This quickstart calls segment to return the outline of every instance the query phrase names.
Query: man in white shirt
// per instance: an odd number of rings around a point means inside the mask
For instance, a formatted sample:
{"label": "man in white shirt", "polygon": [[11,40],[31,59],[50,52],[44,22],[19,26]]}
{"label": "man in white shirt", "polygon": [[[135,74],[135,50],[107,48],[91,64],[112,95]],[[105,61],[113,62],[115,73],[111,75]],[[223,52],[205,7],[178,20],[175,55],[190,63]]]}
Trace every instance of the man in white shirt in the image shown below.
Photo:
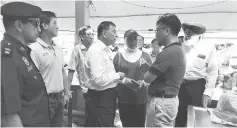
{"label": "man in white shirt", "polygon": [[32,59],[39,70],[44,80],[49,98],[50,116],[51,123],[50,126],[53,127],[62,127],[62,123],[63,117],[64,106],[67,105],[71,96],[69,86],[68,87],[67,75],[66,71],[64,67],[64,61],[63,57],[64,55],[62,49],[53,42],[52,38],[57,36],[58,32],[58,27],[55,13],[48,11],[43,11],[43,12],[40,17],[40,24],[41,30],[40,35],[36,42],[30,45],[31,50],[32,48],[31,57]]}
{"label": "man in white shirt", "polygon": [[215,46],[211,44],[205,44],[201,42],[201,34],[205,33],[206,29],[204,26],[196,23],[183,23],[182,26],[183,29],[185,34],[185,39],[184,44],[183,46],[186,53],[187,63],[186,72],[184,78],[184,80],[181,86],[179,93],[179,99],[180,101],[178,114],[176,120],[176,126],[179,127],[185,127],[187,119],[187,106],[190,105],[207,107],[207,105],[211,100],[212,92],[215,87],[216,80],[218,76],[218,66]]}
{"label": "man in white shirt", "polygon": [[114,126],[114,121],[116,106],[117,93],[116,88],[118,82],[124,78],[124,73],[118,72],[117,74],[114,68],[111,51],[108,46],[114,44],[116,40],[117,35],[116,31],[116,27],[114,23],[109,21],[104,21],[99,25],[97,30],[98,34],[97,37],[99,39],[92,43],[87,52],[86,57],[86,74],[89,80],[86,84],[87,89],[88,88],[86,104],[87,116],[85,122],[85,127],[110,127]]}

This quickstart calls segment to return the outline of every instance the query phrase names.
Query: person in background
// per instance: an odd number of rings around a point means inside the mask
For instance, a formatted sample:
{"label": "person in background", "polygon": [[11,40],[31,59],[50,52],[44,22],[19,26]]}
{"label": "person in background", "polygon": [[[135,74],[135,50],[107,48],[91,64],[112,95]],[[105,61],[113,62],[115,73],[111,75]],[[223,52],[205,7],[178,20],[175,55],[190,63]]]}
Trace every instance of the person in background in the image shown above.
{"label": "person in background", "polygon": [[66,71],[64,67],[64,55],[62,50],[52,39],[58,35],[58,26],[56,16],[54,12],[48,11],[43,11],[41,15],[40,16],[40,25],[41,31],[39,37],[36,42],[30,45],[30,48],[32,48],[31,57],[37,67],[42,75],[45,83],[49,98],[50,114],[51,123],[51,127],[62,127],[64,112],[64,106],[67,106],[69,102],[69,98],[71,97],[70,86],[68,86],[68,79]]}
{"label": "person in background", "polygon": [[178,34],[181,28],[181,23],[178,17],[174,14],[168,14],[170,13],[160,16],[156,24],[156,36],[158,40],[159,45],[164,47],[161,53],[157,55],[156,59],[149,69],[145,74],[144,79],[146,83],[151,83],[148,89],[148,93],[150,97],[148,104],[147,113],[146,127],[173,127],[174,125],[176,116],[178,112],[179,101],[178,96],[179,90],[185,73],[186,65],[186,61],[185,54],[182,47],[182,44],[178,42]]}
{"label": "person in background", "polygon": [[181,44],[183,44],[184,40],[184,36],[179,36],[178,39]]}
{"label": "person in background", "polygon": [[87,64],[86,58],[86,54],[92,43],[94,43],[94,37],[95,33],[93,29],[89,26],[82,26],[78,31],[78,40],[79,38],[81,42],[73,48],[68,64],[68,79],[69,85],[71,85],[73,78],[75,70],[77,73],[79,84],[79,85],[82,89],[83,94],[85,101],[85,116],[87,119],[87,109],[86,111],[87,105],[87,93],[88,87],[87,89],[86,85],[89,80],[88,77],[86,73],[86,67],[87,69],[86,62]]}
{"label": "person in background", "polygon": [[237,71],[233,71],[231,74],[231,81],[232,87],[236,87],[237,90]]}
{"label": "person in background", "polygon": [[119,50],[118,44],[116,42],[108,47],[110,48],[112,54],[112,58],[114,58],[114,57],[117,53]]}
{"label": "person in background", "polygon": [[116,106],[117,93],[116,88],[119,81],[123,79],[125,74],[121,72],[116,72],[113,63],[111,53],[109,46],[115,43],[117,35],[116,26],[113,22],[109,21],[104,21],[98,26],[97,33],[98,40],[95,41],[95,43],[92,43],[87,52],[86,63],[86,73],[90,81],[85,85],[88,89],[87,95],[86,106],[87,116],[85,122],[85,127],[110,127],[114,126],[114,122]]}
{"label": "person in background", "polygon": [[95,33],[93,29],[89,26],[82,26],[78,31],[78,38],[79,38],[81,42],[73,48],[68,64],[68,79],[69,85],[71,85],[73,78],[75,70],[76,71],[78,76],[79,84],[81,87],[84,94],[87,92],[87,89],[85,84],[88,82],[88,78],[85,71],[86,66],[85,64],[86,62],[85,57],[86,59],[86,54],[88,50],[92,43],[94,43],[94,37]]}
{"label": "person in background", "polygon": [[[115,68],[117,72],[124,72],[125,74],[124,82],[117,85],[118,92],[118,96],[119,108],[120,118],[122,122],[123,127],[145,127],[146,111],[146,104],[148,100],[148,89],[147,85],[146,87],[139,88],[138,80],[139,81],[143,81],[144,75],[147,69],[143,69],[142,64],[147,62],[148,66],[152,64],[151,59],[148,53],[142,51],[137,48],[138,42],[138,36],[137,32],[132,30],[129,30],[125,32],[127,36],[126,37],[126,45],[125,49],[120,51],[120,52],[115,55],[114,62]],[[133,83],[132,81],[136,81],[138,82]],[[139,90],[134,90],[134,89],[138,89]]]}
{"label": "person in background", "polygon": [[144,41],[144,37],[140,35],[138,37],[138,43],[137,47],[139,50],[143,50]]}
{"label": "person in background", "polygon": [[211,100],[212,94],[212,92],[215,87],[216,82],[218,75],[218,65],[215,46],[211,44],[205,44],[201,42],[202,40],[201,35],[205,33],[206,29],[203,25],[196,23],[183,23],[182,26],[183,29],[185,34],[185,41],[183,45],[183,47],[187,47],[186,52],[187,64],[186,71],[183,82],[180,89],[179,96],[180,103],[179,108],[178,114],[176,120],[176,126],[179,127],[184,127],[186,126],[187,118],[187,109],[188,105],[200,106],[207,107]]}
{"label": "person in background", "polygon": [[30,56],[31,50],[28,46],[28,44],[35,42],[39,35],[40,29],[39,25],[40,23],[39,18],[38,18],[42,11],[42,9],[37,6],[22,2],[10,2],[1,6],[1,14],[3,17],[3,24],[6,31],[4,34],[4,38],[1,42],[1,127],[50,127],[50,121],[49,110],[48,97],[44,81],[36,66],[32,60]]}
{"label": "person in background", "polygon": [[161,50],[161,47],[158,42],[158,39],[156,38],[152,40],[151,43],[151,50],[150,54],[152,61],[152,63],[154,63],[156,59],[156,56],[161,52],[160,48]]}

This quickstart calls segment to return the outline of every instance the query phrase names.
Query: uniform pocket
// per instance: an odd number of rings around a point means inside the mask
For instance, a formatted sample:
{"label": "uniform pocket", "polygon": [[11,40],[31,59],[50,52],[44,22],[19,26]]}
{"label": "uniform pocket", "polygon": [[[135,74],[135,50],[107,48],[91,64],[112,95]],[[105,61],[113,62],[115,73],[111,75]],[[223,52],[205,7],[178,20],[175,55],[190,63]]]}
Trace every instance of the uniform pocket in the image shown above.
{"label": "uniform pocket", "polygon": [[196,57],[195,61],[193,62],[193,66],[198,69],[200,70],[205,68],[207,65],[206,60],[202,58]]}

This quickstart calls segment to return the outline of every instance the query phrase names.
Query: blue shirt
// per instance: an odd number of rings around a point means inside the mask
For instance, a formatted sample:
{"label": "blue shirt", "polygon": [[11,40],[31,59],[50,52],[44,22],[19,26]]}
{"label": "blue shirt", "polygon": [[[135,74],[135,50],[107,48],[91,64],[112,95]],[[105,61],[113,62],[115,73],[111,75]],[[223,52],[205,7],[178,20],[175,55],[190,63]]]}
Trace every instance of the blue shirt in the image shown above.
{"label": "blue shirt", "polygon": [[30,57],[31,49],[16,39],[9,35],[5,33],[1,45],[2,50],[1,57],[1,62],[2,60],[1,67],[1,116],[16,113],[18,114],[22,122],[23,126],[34,127],[50,127],[49,113],[48,96],[46,91],[45,84],[41,75],[33,62]]}

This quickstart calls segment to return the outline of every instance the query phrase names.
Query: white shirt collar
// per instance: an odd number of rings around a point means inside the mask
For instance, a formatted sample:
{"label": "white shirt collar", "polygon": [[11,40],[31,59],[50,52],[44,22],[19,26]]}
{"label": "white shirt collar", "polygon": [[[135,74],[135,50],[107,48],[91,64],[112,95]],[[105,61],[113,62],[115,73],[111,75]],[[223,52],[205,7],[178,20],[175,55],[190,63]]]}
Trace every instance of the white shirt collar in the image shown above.
{"label": "white shirt collar", "polygon": [[[51,46],[46,43],[40,38],[38,38],[37,41],[39,44],[45,47],[49,47]],[[55,45],[54,41],[52,41],[52,45]]]}
{"label": "white shirt collar", "polygon": [[80,49],[83,50],[87,50],[87,49],[83,44],[79,44]]}
{"label": "white shirt collar", "polygon": [[106,46],[103,42],[98,39],[97,39],[96,43],[103,49],[110,48]]}

